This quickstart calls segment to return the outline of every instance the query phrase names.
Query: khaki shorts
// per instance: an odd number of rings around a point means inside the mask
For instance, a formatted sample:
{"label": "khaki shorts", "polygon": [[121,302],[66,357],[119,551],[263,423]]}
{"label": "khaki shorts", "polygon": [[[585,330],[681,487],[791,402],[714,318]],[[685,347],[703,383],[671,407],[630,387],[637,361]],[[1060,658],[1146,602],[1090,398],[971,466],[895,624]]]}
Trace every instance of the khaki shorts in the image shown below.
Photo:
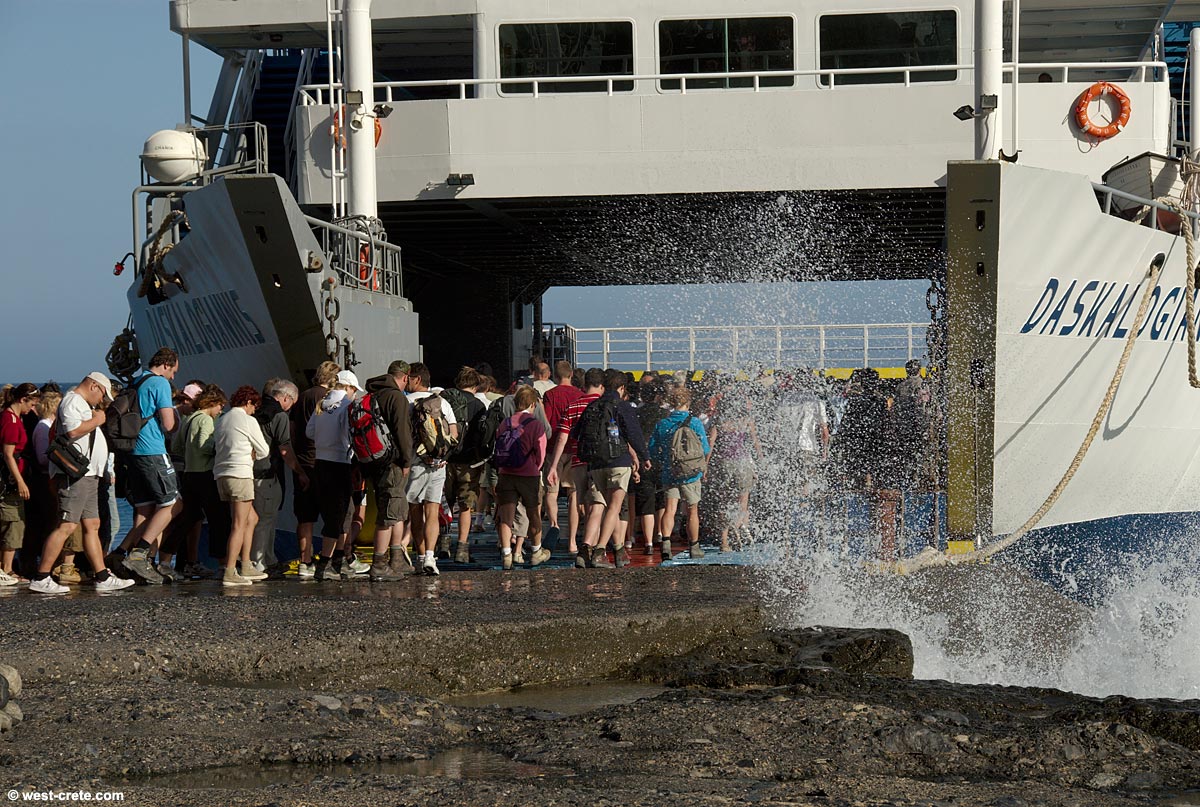
{"label": "khaki shorts", "polygon": [[481,481],[483,474],[483,465],[473,466],[466,464],[456,464],[452,463],[447,465],[447,470],[444,491],[447,499],[453,506],[456,502],[461,509],[474,510],[477,503]]}
{"label": "khaki shorts", "polygon": [[603,495],[595,486],[586,465],[572,466],[570,471],[573,481],[574,487],[577,492],[579,506],[585,506],[598,504],[603,505],[607,503]]}
{"label": "khaki shorts", "polygon": [[63,522],[79,524],[86,519],[99,519],[99,478],[87,476],[71,482],[64,477],[56,477],[58,515]]}
{"label": "khaki shorts", "polygon": [[376,525],[381,528],[388,528],[408,519],[408,504],[405,493],[407,480],[402,468],[390,462],[374,470],[370,480],[374,489],[376,506]]}
{"label": "khaki shorts", "polygon": [[575,489],[575,483],[574,476],[571,471],[571,464],[573,460],[573,456],[569,454],[564,454],[560,459],[557,467],[558,477],[558,485],[551,486],[546,478],[549,469],[543,478],[546,485],[556,496],[558,489],[570,491]]}
{"label": "khaki shorts", "polygon": [[665,495],[667,499],[672,499],[677,500],[681,499],[691,506],[697,505],[701,500],[701,480],[698,479],[691,482],[681,483],[665,489]]}
{"label": "khaki shorts", "polygon": [[603,492],[619,488],[627,492],[632,476],[632,467],[616,467],[591,471],[589,475],[593,486]]}
{"label": "khaki shorts", "polygon": [[25,528],[25,502],[14,492],[0,500],[0,548],[7,550],[18,550],[22,548]]}
{"label": "khaki shorts", "polygon": [[227,502],[253,502],[255,498],[255,488],[253,478],[242,478],[223,476],[216,479],[220,500]]}

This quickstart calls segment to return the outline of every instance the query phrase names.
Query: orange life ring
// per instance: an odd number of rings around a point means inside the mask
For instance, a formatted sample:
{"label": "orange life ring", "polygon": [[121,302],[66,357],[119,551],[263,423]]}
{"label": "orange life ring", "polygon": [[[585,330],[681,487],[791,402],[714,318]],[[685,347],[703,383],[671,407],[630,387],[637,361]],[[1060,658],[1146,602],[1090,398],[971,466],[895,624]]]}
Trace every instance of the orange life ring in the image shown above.
{"label": "orange life ring", "polygon": [[[346,141],[345,136],[341,129],[340,122],[340,110],[333,115],[332,135],[342,148],[346,148]],[[382,129],[381,120],[377,117],[372,117],[374,122],[375,144],[377,147],[380,140]]]}
{"label": "orange life ring", "polygon": [[[1111,138],[1121,132],[1129,121],[1131,112],[1131,103],[1127,94],[1118,85],[1108,82],[1096,82],[1081,95],[1075,106],[1075,120],[1080,129],[1086,134],[1101,139]],[[1111,94],[1119,104],[1119,113],[1116,119],[1106,126],[1098,126],[1091,121],[1088,110],[1090,103],[1105,94]]]}
{"label": "orange life ring", "polygon": [[375,291],[379,290],[378,280],[372,263],[370,245],[364,244],[360,247],[359,254],[359,274],[360,282],[371,290]]}

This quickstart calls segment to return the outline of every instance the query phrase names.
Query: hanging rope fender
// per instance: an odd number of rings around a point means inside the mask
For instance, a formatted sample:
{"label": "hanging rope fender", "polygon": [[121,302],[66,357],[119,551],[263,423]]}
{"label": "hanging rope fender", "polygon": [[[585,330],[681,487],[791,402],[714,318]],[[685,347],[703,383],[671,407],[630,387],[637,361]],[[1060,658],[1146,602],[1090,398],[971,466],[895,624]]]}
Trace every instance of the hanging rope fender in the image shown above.
{"label": "hanging rope fender", "polygon": [[[1165,261],[1165,253],[1158,253],[1149,265],[1147,286],[1142,294],[1135,320],[1126,338],[1124,348],[1105,395],[1094,417],[1088,432],[1063,476],[1036,512],[1013,533],[980,549],[957,555],[947,555],[930,548],[912,558],[885,565],[884,570],[905,574],[922,569],[985,560],[1014,545],[1032,531],[1058,500],[1079,469],[1110,409],[1128,364],[1135,342],[1144,322]],[[1188,377],[1191,388],[1200,388],[1195,359],[1196,322],[1194,304],[1197,266],[1192,220],[1178,200],[1163,197],[1155,201],[1180,213],[1182,221],[1181,229],[1185,242],[1187,267],[1185,311],[1188,331]]]}

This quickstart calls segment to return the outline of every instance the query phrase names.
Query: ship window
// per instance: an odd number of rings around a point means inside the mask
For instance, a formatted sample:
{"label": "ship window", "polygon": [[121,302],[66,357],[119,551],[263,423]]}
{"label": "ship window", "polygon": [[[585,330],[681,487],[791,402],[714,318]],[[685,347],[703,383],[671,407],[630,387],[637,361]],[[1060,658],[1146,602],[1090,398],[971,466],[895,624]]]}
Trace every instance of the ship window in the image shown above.
{"label": "ship window", "polygon": [[[794,26],[792,17],[760,17],[752,18],[665,20],[659,23],[659,68],[662,73],[685,74],[777,71],[794,71],[793,34]],[[753,87],[753,78],[689,79],[687,89]],[[760,86],[791,86],[795,82],[792,76],[760,78]],[[677,79],[661,81],[662,89],[679,89],[681,82]]]}
{"label": "ship window", "polygon": [[[952,65],[957,62],[957,27],[956,12],[949,10],[933,11],[823,15],[819,21],[820,67],[824,69],[857,69],[879,67],[929,66],[943,64]],[[901,72],[872,74],[840,75],[833,77],[835,85],[858,84],[903,83],[904,77]],[[910,82],[951,81],[957,78],[956,70],[910,73]],[[830,76],[822,75],[821,83],[828,87]]]}
{"label": "ship window", "polygon": [[[629,75],[633,74],[633,24],[626,21],[602,22],[504,24],[499,26],[500,78]],[[607,83],[603,81],[538,84],[538,93],[607,92]],[[503,83],[500,88],[507,93],[532,93],[532,83]],[[632,91],[633,81],[614,82],[613,90]]]}

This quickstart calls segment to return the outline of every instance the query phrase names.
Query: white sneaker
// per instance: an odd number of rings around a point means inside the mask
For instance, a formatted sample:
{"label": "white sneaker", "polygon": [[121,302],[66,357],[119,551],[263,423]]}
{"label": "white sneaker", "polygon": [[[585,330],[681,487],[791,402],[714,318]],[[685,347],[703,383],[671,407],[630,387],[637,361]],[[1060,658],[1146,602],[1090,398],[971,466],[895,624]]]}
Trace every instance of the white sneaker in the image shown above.
{"label": "white sneaker", "polygon": [[15,586],[19,584],[19,580],[15,577],[1,570],[0,571],[0,586]]}
{"label": "white sneaker", "polygon": [[69,587],[58,584],[50,576],[43,579],[31,582],[30,587],[30,591],[51,595],[65,594],[70,592]]}
{"label": "white sneaker", "polygon": [[110,573],[107,579],[101,582],[95,583],[95,590],[99,592],[110,592],[119,591],[134,586],[134,581],[130,579],[125,579],[119,578]]}
{"label": "white sneaker", "polygon": [[302,579],[313,579],[315,574],[315,568],[314,564],[297,563],[297,576]]}
{"label": "white sneaker", "polygon": [[436,557],[425,557],[422,564],[422,570],[425,575],[438,576],[440,573],[437,566]]}
{"label": "white sneaker", "polygon": [[370,566],[359,559],[356,552],[350,555],[351,559],[348,565],[349,570],[354,574],[357,575],[367,574],[370,570]]}
{"label": "white sneaker", "polygon": [[225,587],[241,587],[253,585],[252,581],[247,579],[235,571],[231,566],[226,571],[222,579],[222,585]]}

